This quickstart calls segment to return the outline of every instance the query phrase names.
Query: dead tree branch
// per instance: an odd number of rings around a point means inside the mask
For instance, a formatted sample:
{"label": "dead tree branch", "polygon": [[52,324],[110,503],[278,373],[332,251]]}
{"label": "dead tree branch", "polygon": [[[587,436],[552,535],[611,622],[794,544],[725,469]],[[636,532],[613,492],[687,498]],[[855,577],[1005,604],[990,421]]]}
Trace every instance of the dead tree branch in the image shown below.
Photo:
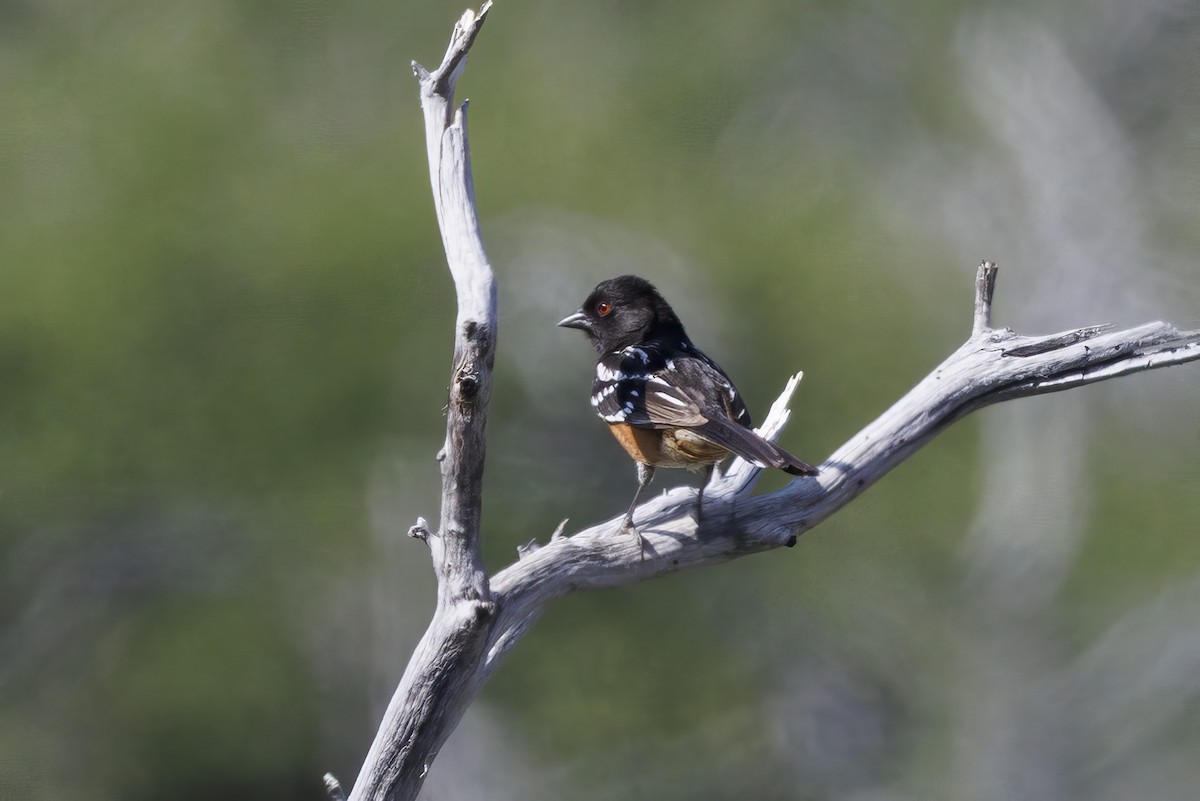
{"label": "dead tree branch", "polygon": [[428,544],[438,582],[437,604],[430,625],[416,648],[388,708],[349,798],[354,801],[383,798],[414,799],[435,756],[478,690],[475,682],[495,607],[480,556],[481,510],[486,421],[492,383],[497,321],[495,284],[479,232],[466,131],[466,103],[455,109],[454,91],[470,48],[487,15],[490,1],[477,14],[469,10],[458,20],[442,63],[431,73],[414,62],[426,125],[429,168],[437,216],[456,292],[458,310],[447,413],[445,444],[438,455],[443,480],[440,527],[434,532],[422,519],[409,533]]}
{"label": "dead tree branch", "polygon": [[[425,118],[431,183],[445,250],[459,299],[445,447],[439,454],[443,478],[441,525],[436,533],[421,519],[409,534],[428,543],[439,583],[434,617],[410,660],[351,793],[349,799],[414,799],[438,751],[496,666],[552,600],[580,590],[625,585],[668,573],[786,546],[844,506],[955,421],[992,403],[1067,389],[1131,373],[1200,359],[1200,332],[1182,332],[1161,321],[1119,331],[1096,325],[1047,336],[1024,336],[991,327],[991,308],[997,269],[987,261],[978,270],[972,332],[966,342],[900,400],[823,462],[819,476],[798,478],[777,493],[749,497],[761,470],[738,460],[715,478],[706,493],[704,524],[698,528],[692,515],[694,489],[680,488],[639,506],[636,517],[646,550],[633,537],[615,536],[621,516],[566,538],[562,523],[545,545],[522,545],[518,561],[489,578],[480,564],[481,496],[485,430],[496,338],[495,283],[479,235],[466,134],[466,104],[455,110],[453,94],[468,52],[490,8],[490,2],[460,18],[440,67],[431,73],[414,63]],[[761,428],[765,436],[777,437],[789,417],[788,402],[800,380],[793,376]],[[333,777],[325,779],[332,797],[339,798],[342,790]]]}

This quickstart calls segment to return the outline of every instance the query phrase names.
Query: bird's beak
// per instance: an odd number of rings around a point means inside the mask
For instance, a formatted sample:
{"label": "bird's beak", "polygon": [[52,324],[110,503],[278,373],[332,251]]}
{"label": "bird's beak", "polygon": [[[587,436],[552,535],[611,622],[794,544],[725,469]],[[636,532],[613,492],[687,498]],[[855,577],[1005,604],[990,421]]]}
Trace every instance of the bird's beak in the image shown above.
{"label": "bird's beak", "polygon": [[587,316],[581,311],[578,311],[566,317],[556,324],[560,327],[574,328],[589,332],[591,331],[591,324]]}

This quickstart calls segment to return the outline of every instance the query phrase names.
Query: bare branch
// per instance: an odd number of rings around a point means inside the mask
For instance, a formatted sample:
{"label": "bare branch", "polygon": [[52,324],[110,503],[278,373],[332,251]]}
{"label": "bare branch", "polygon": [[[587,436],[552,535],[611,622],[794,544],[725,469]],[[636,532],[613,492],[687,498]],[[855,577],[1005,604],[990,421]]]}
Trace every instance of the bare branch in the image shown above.
{"label": "bare branch", "polygon": [[439,455],[443,479],[441,530],[443,558],[435,561],[441,595],[480,600],[487,599],[487,578],[479,558],[479,537],[486,416],[490,395],[496,336],[496,294],[493,274],[483,246],[478,224],[466,131],[466,104],[452,115],[456,85],[466,63],[467,54],[492,5],[487,1],[477,14],[468,8],[456,24],[443,61],[431,74],[414,62],[414,70],[420,79],[421,101],[425,119],[431,183],[436,210],[449,268],[455,284],[458,308],[452,373],[447,408],[447,440]]}
{"label": "bare branch", "polygon": [[433,533],[421,518],[408,534],[428,543],[439,586],[434,617],[414,653],[387,710],[350,796],[351,800],[395,798],[414,799],[436,754],[476,693],[477,685],[470,680],[482,660],[494,606],[479,551],[486,419],[491,390],[496,338],[496,295],[493,274],[480,237],[467,142],[465,104],[454,112],[454,92],[470,49],[491,5],[487,1],[477,13],[467,10],[456,25],[442,63],[431,73],[414,62],[425,120],[431,184],[438,221],[457,298],[454,351],[448,403],[445,444],[438,455],[443,480],[439,531]]}
{"label": "bare branch", "polygon": [[[798,478],[775,494],[745,499],[746,466],[735,463],[719,483],[699,531],[691,515],[694,489],[679,488],[638,508],[639,527],[646,542],[644,558],[634,542],[614,536],[620,517],[552,543],[494,575],[491,583],[500,613],[493,644],[511,626],[555,598],[583,589],[620,586],[689,567],[703,566],[787,545],[844,506],[956,420],[992,403],[1071,388],[1130,373],[1200,359],[1200,332],[1180,332],[1161,321],[1121,331],[1095,326],[1043,337],[1028,337],[987,327],[973,331],[972,337],[899,401],[822,463],[819,476]],[[995,264],[983,262],[977,276],[976,321],[987,320],[996,274]],[[775,419],[787,420],[776,404],[770,434],[778,435]],[[488,661],[503,655],[492,646]]]}
{"label": "bare branch", "polygon": [[[620,516],[565,538],[565,519],[544,546],[533,541],[519,549],[518,560],[489,579],[480,562],[481,505],[484,437],[496,341],[495,281],[480,238],[467,141],[465,106],[454,111],[454,92],[470,49],[491,5],[486,2],[477,14],[468,10],[458,22],[441,65],[431,73],[414,62],[426,125],[428,155],[435,206],[458,303],[445,444],[438,456],[443,478],[441,524],[437,533],[421,518],[408,534],[427,542],[438,580],[437,604],[432,621],[415,650],[387,710],[350,799],[414,799],[442,744],[500,661],[535,622],[549,601],[580,590],[621,586],[685,568],[711,564],[796,543],[797,537],[839,510],[952,423],[991,403],[1076,387],[1125,374],[1200,359],[1200,332],[1180,332],[1161,321],[1121,331],[1097,325],[1042,337],[1030,337],[991,328],[991,310],[997,272],[995,263],[983,261],[976,276],[974,318],[970,338],[899,401],[835,452],[820,467],[819,476],[797,478],[778,493],[749,497],[761,469],[737,460],[707,488],[703,526],[693,519],[695,489],[678,488],[637,508],[636,517],[644,542],[619,532]],[[787,406],[802,376],[792,376],[760,430],[765,437],[776,438],[791,415]],[[341,786],[328,775],[325,783],[335,801]]]}

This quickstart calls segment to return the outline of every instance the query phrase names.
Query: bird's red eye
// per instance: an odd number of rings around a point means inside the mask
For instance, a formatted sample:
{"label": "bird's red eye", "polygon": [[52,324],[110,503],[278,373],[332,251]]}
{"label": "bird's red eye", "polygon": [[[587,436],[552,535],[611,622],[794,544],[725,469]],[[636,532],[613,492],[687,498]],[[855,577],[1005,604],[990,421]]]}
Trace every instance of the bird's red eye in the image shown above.
{"label": "bird's red eye", "polygon": [[601,316],[606,316],[612,311],[612,305],[606,301],[601,301],[596,306],[597,313]]}

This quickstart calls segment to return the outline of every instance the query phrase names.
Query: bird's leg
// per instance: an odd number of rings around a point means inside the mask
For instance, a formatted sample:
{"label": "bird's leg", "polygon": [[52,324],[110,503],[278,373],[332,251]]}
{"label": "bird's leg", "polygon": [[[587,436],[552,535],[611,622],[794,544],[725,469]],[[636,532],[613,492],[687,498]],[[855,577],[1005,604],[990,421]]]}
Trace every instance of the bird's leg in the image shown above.
{"label": "bird's leg", "polygon": [[644,561],[645,555],[645,539],[633,524],[633,516],[638,500],[643,490],[650,482],[655,471],[653,466],[637,462],[638,480],[638,486],[619,532],[631,532],[638,537],[639,548],[641,557]]}
{"label": "bird's leg", "polygon": [[636,529],[633,522],[633,515],[639,498],[643,490],[650,482],[654,474],[655,470],[653,466],[637,462],[638,482],[638,487],[628,510],[621,528],[622,531],[628,531],[636,533]]}
{"label": "bird's leg", "polygon": [[716,466],[715,463],[706,466],[702,475],[697,498],[696,509],[696,519],[698,523],[703,519],[703,502],[705,490],[711,481]]}

